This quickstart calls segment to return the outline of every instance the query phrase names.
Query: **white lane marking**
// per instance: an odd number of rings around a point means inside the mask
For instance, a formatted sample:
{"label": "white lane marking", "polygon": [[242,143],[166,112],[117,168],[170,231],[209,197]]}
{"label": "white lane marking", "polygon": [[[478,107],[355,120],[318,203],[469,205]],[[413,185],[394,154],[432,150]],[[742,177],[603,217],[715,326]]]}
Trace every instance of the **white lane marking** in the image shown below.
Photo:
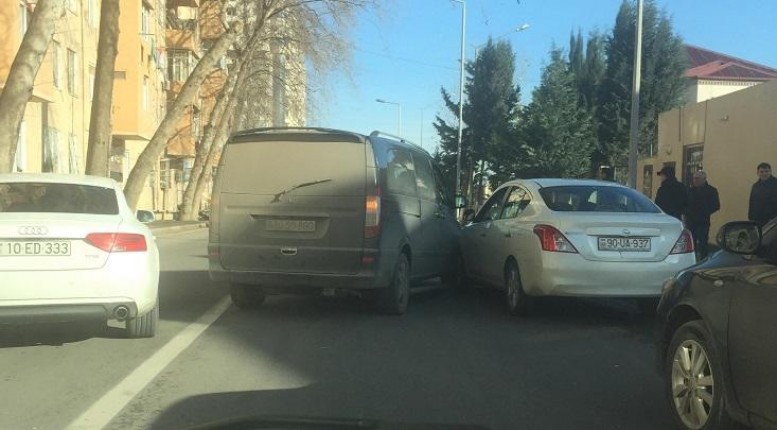
{"label": "white lane marking", "polygon": [[212,324],[231,306],[231,299],[227,296],[179,333],[139,366],[95,403],[79,417],[67,426],[67,430],[92,429],[102,429],[160,373],[179,355],[187,348]]}

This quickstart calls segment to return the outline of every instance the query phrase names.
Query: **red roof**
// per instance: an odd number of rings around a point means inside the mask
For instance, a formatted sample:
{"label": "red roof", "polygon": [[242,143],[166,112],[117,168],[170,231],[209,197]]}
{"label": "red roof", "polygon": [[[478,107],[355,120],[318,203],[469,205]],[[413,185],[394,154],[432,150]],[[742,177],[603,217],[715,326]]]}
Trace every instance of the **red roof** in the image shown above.
{"label": "red roof", "polygon": [[699,79],[759,81],[777,80],[777,69],[762,65],[691,45],[685,45],[686,52],[688,56],[689,66],[685,74],[687,77]]}

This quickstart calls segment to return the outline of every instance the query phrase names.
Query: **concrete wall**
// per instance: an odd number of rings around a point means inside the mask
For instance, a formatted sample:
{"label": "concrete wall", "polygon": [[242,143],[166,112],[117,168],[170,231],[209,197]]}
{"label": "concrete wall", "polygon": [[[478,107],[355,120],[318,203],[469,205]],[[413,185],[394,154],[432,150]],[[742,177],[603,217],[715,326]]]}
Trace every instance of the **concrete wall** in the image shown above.
{"label": "concrete wall", "polygon": [[[709,183],[719,189],[722,210],[713,216],[711,233],[713,237],[721,225],[729,221],[747,219],[750,186],[757,180],[756,171],[757,164],[766,161],[777,169],[777,81],[758,85],[723,96],[663,113],[659,118],[659,149],[656,157],[640,160],[639,171],[643,173],[646,166],[652,166],[653,176],[666,163],[676,162],[677,177],[681,180],[697,167],[685,164],[684,153],[690,148],[703,146],[703,169],[707,172]],[[649,196],[653,199],[659,182],[656,177]],[[644,175],[638,175],[638,189],[642,189],[645,182]]]}

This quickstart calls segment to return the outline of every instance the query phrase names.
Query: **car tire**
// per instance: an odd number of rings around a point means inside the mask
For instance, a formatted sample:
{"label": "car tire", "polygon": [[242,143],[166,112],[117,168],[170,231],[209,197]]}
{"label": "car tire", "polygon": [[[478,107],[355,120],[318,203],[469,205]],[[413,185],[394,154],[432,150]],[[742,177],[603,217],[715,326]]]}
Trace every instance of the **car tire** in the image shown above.
{"label": "car tire", "polygon": [[155,336],[157,329],[159,317],[159,302],[158,298],[156,303],[152,309],[143,315],[128,319],[125,323],[125,331],[128,338],[150,338]]}
{"label": "car tire", "polygon": [[384,313],[392,315],[400,315],[406,312],[409,300],[410,292],[410,265],[406,253],[401,253],[396,262],[390,285],[377,291],[377,306]]}
{"label": "car tire", "polygon": [[234,305],[241,309],[252,309],[260,307],[264,303],[266,296],[262,290],[255,286],[251,285],[235,283],[230,285],[230,296]]}
{"label": "car tire", "polygon": [[530,302],[530,298],[525,292],[523,288],[517,263],[510,261],[505,270],[505,295],[508,312],[512,315],[517,316],[527,316],[529,312]]}
{"label": "car tire", "polygon": [[664,369],[666,395],[673,418],[679,429],[694,430],[734,430],[742,427],[731,419],[726,411],[726,384],[719,355],[711,341],[711,335],[701,320],[695,320],[682,325],[674,333],[670,342]]}

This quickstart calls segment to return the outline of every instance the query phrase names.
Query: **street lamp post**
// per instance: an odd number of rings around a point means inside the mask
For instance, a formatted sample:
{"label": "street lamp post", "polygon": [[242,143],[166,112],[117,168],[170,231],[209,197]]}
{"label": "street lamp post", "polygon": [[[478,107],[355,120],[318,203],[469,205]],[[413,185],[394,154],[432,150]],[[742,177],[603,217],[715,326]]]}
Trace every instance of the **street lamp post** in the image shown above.
{"label": "street lamp post", "polygon": [[466,12],[466,4],[465,0],[451,0],[462,5],[461,33],[460,52],[460,75],[459,98],[458,130],[457,145],[456,179],[456,184],[455,191],[457,196],[461,194],[461,160],[462,144],[463,122],[463,101],[465,56]]}
{"label": "street lamp post", "polygon": [[642,26],[643,4],[643,0],[638,0],[637,5],[637,16],[634,59],[634,66],[632,88],[632,99],[630,125],[629,160],[628,164],[629,174],[628,185],[633,188],[637,189],[637,172],[638,150],[639,128],[639,114],[641,57],[642,45]]}
{"label": "street lamp post", "polygon": [[376,102],[385,104],[389,104],[396,105],[398,108],[398,136],[402,137],[402,110],[401,103],[390,101],[384,99],[378,98]]}
{"label": "street lamp post", "polygon": [[[498,40],[503,38],[513,33],[521,32],[522,31],[526,30],[531,26],[527,23],[524,23],[516,28],[512,31],[492,39],[493,40]],[[479,54],[479,50],[485,46],[488,42],[475,46],[475,58],[476,60]]]}

